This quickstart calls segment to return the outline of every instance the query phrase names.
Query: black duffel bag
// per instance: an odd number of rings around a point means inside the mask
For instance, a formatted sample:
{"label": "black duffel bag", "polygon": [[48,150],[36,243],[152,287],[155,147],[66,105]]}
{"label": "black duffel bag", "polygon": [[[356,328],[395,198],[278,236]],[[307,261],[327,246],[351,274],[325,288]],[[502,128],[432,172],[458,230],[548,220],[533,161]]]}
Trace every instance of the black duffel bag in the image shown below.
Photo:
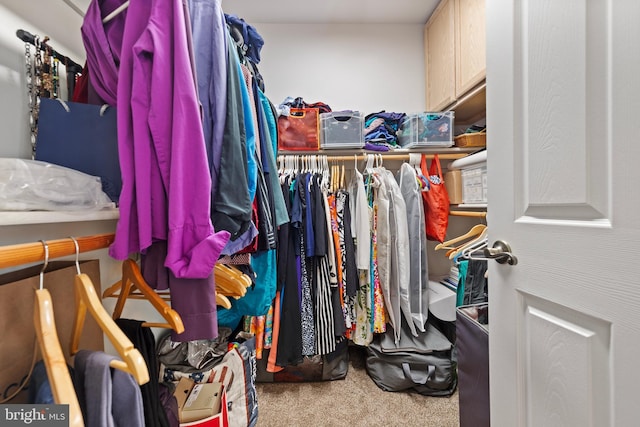
{"label": "black duffel bag", "polygon": [[454,356],[452,343],[434,326],[429,321],[425,332],[419,332],[417,337],[412,335],[403,319],[399,343],[394,343],[394,330],[387,324],[387,331],[375,337],[373,341],[367,348],[366,368],[369,375],[378,387],[386,391],[415,391],[422,395],[435,396],[448,396],[454,393],[457,385],[457,366]]}

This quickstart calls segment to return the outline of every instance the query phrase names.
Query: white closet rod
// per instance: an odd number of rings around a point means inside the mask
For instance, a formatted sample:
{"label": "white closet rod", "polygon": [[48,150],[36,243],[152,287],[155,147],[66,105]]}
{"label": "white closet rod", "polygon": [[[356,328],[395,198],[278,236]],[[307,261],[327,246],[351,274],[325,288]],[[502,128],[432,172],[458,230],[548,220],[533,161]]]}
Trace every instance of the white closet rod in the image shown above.
{"label": "white closet rod", "polygon": [[450,210],[449,215],[453,216],[474,217],[486,218],[487,214],[487,212],[483,211],[462,211]]}

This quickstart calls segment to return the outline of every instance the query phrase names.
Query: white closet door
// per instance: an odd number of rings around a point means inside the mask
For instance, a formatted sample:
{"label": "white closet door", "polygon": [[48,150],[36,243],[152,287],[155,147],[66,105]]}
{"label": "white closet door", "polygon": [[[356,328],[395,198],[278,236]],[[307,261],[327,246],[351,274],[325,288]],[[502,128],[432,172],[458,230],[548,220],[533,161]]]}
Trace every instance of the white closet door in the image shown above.
{"label": "white closet door", "polygon": [[487,59],[488,181],[490,244],[499,239],[507,241],[520,262],[513,266],[489,262],[491,422],[493,426],[638,426],[637,401],[640,372],[637,361],[640,348],[640,282],[637,271],[640,248],[640,177],[638,136],[640,132],[640,24],[640,2],[633,0],[487,0]]}

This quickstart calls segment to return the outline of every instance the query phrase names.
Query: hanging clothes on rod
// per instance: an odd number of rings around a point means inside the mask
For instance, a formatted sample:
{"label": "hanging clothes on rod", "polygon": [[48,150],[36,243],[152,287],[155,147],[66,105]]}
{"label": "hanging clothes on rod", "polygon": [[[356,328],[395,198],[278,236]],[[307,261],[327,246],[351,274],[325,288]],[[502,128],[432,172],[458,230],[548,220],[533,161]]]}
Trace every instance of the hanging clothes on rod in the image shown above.
{"label": "hanging clothes on rod", "polygon": [[447,250],[445,256],[453,262],[449,276],[439,282],[456,292],[456,306],[486,302],[488,298],[488,283],[486,275],[487,269],[487,261],[483,250],[488,244],[488,227],[483,224],[476,224],[463,234],[436,245],[435,250]]}
{"label": "hanging clothes on rod", "polygon": [[[145,364],[140,364],[140,359],[136,357],[133,346],[128,344],[128,340],[118,335],[119,330],[107,314],[98,297],[89,277],[80,273],[79,264],[75,287],[80,305],[78,309],[72,339],[71,350],[74,354],[77,350],[87,308],[104,331],[112,340],[115,347],[124,359],[129,361],[124,364],[115,362],[113,366],[131,372],[140,383],[148,382],[148,375]],[[114,238],[113,233],[102,234],[82,237],[75,239],[71,238],[46,241],[39,243],[29,243],[12,245],[0,247],[0,268],[4,268],[44,260],[100,249],[107,248]]]}
{"label": "hanging clothes on rod", "polygon": [[[376,334],[385,333],[387,323],[399,331],[401,322],[406,322],[415,335],[425,331],[428,312],[428,277],[426,237],[419,182],[414,167],[407,163],[403,164],[397,177],[383,166],[384,156],[371,154],[364,157],[367,161],[363,172],[358,169],[358,155],[347,158],[356,162],[349,181],[344,163],[332,156],[299,154],[279,156],[279,179],[292,221],[279,228],[278,298],[266,319],[254,318],[244,324],[247,329],[265,337],[256,341],[269,351],[269,372],[297,363],[306,356],[330,354],[345,338],[359,345],[368,345]],[[307,301],[313,302],[311,311],[306,309]],[[279,323],[269,330],[270,320]],[[415,217],[419,223],[408,223]],[[306,289],[311,289],[309,298]]]}
{"label": "hanging clothes on rod", "polygon": [[[167,242],[166,260],[162,263],[178,278],[204,279],[209,276],[217,259],[229,236],[226,232],[216,233],[210,223],[211,184],[192,64],[183,4],[176,0],[164,3],[136,2],[128,6],[126,20],[112,20],[107,27],[102,22],[101,3],[95,0],[90,3],[82,28],[91,81],[98,94],[111,105],[118,105],[118,137],[123,189],[120,201],[120,217],[116,231],[116,239],[110,250],[110,256],[124,261],[129,254],[146,250],[156,241]],[[160,84],[162,96],[151,98],[151,103],[143,108],[132,108],[132,99],[148,99],[148,93]],[[168,163],[157,161],[150,151],[151,147],[167,154]],[[135,172],[140,168],[150,168],[155,172],[145,175],[152,177],[144,180]],[[134,73],[133,65],[138,59],[149,72]],[[109,46],[109,36],[122,37],[122,46]],[[103,50],[106,46],[119,53],[119,63],[111,52],[105,56]],[[141,38],[146,30],[155,34],[154,42]],[[136,57],[137,48],[146,48],[152,54]],[[161,68],[168,64],[174,69],[170,74]],[[136,132],[136,123],[145,123],[145,128]],[[162,177],[170,180],[171,186],[165,186]],[[165,139],[159,135],[172,136]]]}
{"label": "hanging clothes on rod", "polygon": [[[280,245],[277,229],[290,221],[278,180],[276,160],[278,137],[275,107],[263,92],[263,81],[257,70],[262,39],[255,29],[244,21],[222,13],[217,0],[213,2],[190,1],[194,44],[198,50],[204,50],[196,60],[196,65],[203,63],[204,73],[198,72],[199,86],[214,88],[213,95],[218,99],[218,89],[225,81],[216,77],[217,69],[226,63],[226,101],[211,105],[210,113],[205,112],[205,136],[211,134],[211,152],[213,199],[212,219],[215,227],[229,231],[232,236],[222,252],[228,256],[251,254],[250,259],[240,267],[251,276],[253,283],[242,298],[230,298],[231,309],[218,309],[219,324],[235,329],[246,315],[266,316],[276,293],[276,248]],[[221,49],[227,61],[216,61],[212,67],[207,59],[213,53],[215,59],[218,46],[224,47],[226,42],[227,48]],[[206,19],[206,24],[199,21],[203,15],[196,10],[205,6],[207,10],[213,5],[214,19]],[[211,104],[211,92],[199,91],[201,104]],[[224,120],[215,120],[216,115],[223,112]],[[220,34],[224,43],[219,42]],[[203,27],[212,31],[202,31]],[[219,138],[223,143],[216,143]]]}
{"label": "hanging clothes on rod", "polygon": [[[99,426],[121,425],[125,419],[127,425],[134,427],[145,426],[144,409],[140,387],[150,382],[150,372],[147,364],[142,355],[116,323],[107,313],[98,296],[89,276],[81,272],[79,261],[79,246],[75,238],[71,237],[76,249],[76,267],[77,273],[75,278],[76,316],[73,328],[70,346],[70,354],[75,356],[74,362],[77,387],[80,395],[88,425]],[[87,311],[104,332],[122,360],[103,352],[83,350],[79,349],[79,342]]]}
{"label": "hanging clothes on rod", "polygon": [[[159,290],[171,289],[173,308],[180,313],[186,332],[173,336],[174,340],[213,339],[218,335],[213,267],[230,237],[230,232],[215,229],[211,219],[212,184],[203,131],[193,63],[195,56],[192,50],[185,11],[181,1],[129,3],[125,18],[123,13],[106,23],[101,22],[112,10],[101,10],[105,3],[94,0],[89,5],[82,27],[82,31],[91,83],[99,97],[108,104],[117,106],[119,154],[123,188],[120,199],[120,218],[117,225],[115,242],[110,249],[110,256],[125,261],[131,253],[144,253],[140,268],[147,283]],[[144,68],[146,72],[134,72],[134,63]],[[151,92],[162,95],[148,98]],[[122,39],[122,44],[110,42]],[[146,52],[138,56],[139,48]],[[140,174],[141,169],[152,172]]]}
{"label": "hanging clothes on rod", "polygon": [[[76,296],[76,316],[69,318],[57,311],[56,318],[71,329],[68,355],[76,354],[74,360],[74,379],[71,388],[77,394],[76,405],[69,397],[62,401],[54,395],[56,403],[70,403],[70,425],[83,425],[82,415],[87,409],[86,425],[109,425],[106,420],[97,421],[92,415],[94,407],[111,402],[111,397],[107,400],[90,398],[85,393],[88,389],[95,390],[99,385],[96,381],[88,380],[93,386],[85,389],[83,375],[95,376],[96,370],[92,360],[98,357],[103,359],[105,369],[125,382],[116,381],[109,390],[132,397],[127,400],[127,410],[113,416],[121,416],[126,413],[129,425],[143,426],[144,418],[136,418],[136,413],[143,414],[138,382],[143,383],[149,380],[146,364],[135,357],[136,349],[123,338],[122,332],[107,314],[97,295],[95,287],[89,275],[80,272],[79,253],[106,248],[113,240],[113,234],[99,234],[76,239],[72,238],[11,245],[0,247],[0,258],[3,268],[43,260],[47,263],[51,258],[76,254],[75,266],[77,273],[73,275],[77,292],[82,285],[82,290]],[[66,383],[59,380],[69,372],[61,347],[51,340],[56,336],[51,310],[52,304],[49,292],[42,285],[36,292],[36,304],[34,308],[34,319],[46,370],[51,372],[49,384],[55,394]],[[124,356],[124,361],[96,349],[96,331],[106,333],[120,355]],[[70,267],[64,267],[67,263],[61,262],[49,269],[40,271],[47,277],[69,278],[66,272]],[[39,375],[34,384],[34,394],[29,388],[29,399],[47,399],[42,379]],[[81,327],[85,324],[87,309],[96,322],[86,322],[91,324],[91,336],[83,335],[82,346],[89,344],[85,349],[79,350]],[[68,293],[60,280],[49,285],[58,298]],[[86,265],[92,265],[89,274],[99,279],[97,261],[88,261]],[[102,333],[99,333],[99,348],[102,349]],[[128,392],[120,386],[128,383]],[[111,407],[105,413],[112,414]],[[111,372],[111,367],[118,368]],[[82,413],[77,405],[82,406]],[[39,390],[36,396],[35,387]]]}

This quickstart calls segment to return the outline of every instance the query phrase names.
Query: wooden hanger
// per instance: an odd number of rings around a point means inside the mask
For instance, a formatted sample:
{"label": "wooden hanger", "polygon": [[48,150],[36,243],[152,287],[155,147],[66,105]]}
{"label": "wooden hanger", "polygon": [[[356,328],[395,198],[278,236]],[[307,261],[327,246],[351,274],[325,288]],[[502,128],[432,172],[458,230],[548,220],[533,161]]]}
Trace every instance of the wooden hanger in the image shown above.
{"label": "wooden hanger", "polygon": [[45,262],[40,274],[40,288],[35,290],[34,309],[34,324],[40,351],[42,355],[53,397],[56,404],[69,404],[69,427],[83,427],[84,423],[80,407],[64,354],[61,347],[56,328],[51,296],[49,291],[43,287],[44,272],[48,263],[48,246],[43,240],[42,242],[45,247]]}
{"label": "wooden hanger", "polygon": [[[126,299],[144,299],[150,301],[159,313],[166,319],[168,323],[158,323],[144,322],[141,326],[150,327],[172,328],[176,333],[181,333],[185,330],[183,323],[178,313],[166,303],[171,300],[169,293],[157,292],[148,285],[141,274],[138,264],[132,259],[123,261],[123,278],[108,288],[103,293],[102,298],[114,297],[118,298],[113,313],[113,318],[117,319],[121,316]],[[225,308],[231,308],[231,303],[227,296],[238,298],[245,295],[247,287],[251,285],[251,279],[240,271],[232,267],[221,265],[214,270],[216,277],[216,304]]]}
{"label": "wooden hanger", "polygon": [[252,283],[251,278],[236,268],[235,267],[223,264],[216,264],[214,268],[214,272],[216,284],[216,293],[229,297],[240,298],[246,294],[246,290]]}
{"label": "wooden hanger", "polygon": [[337,166],[335,164],[331,166],[331,172],[330,176],[331,180],[330,187],[330,192],[334,193],[336,189],[337,168]]}
{"label": "wooden hanger", "polygon": [[141,354],[108,314],[102,304],[89,277],[82,273],[75,276],[76,308],[76,316],[73,328],[70,353],[73,355],[77,353],[80,337],[86,315],[87,309],[107,336],[122,360],[114,360],[109,363],[111,367],[130,373],[139,384],[143,385],[149,381],[149,375],[147,366]]}
{"label": "wooden hanger", "polygon": [[232,305],[230,301],[226,296],[216,292],[216,305],[222,307],[226,309],[231,309]]}
{"label": "wooden hanger", "polygon": [[481,234],[487,227],[486,225],[482,224],[477,224],[471,228],[468,232],[462,235],[452,239],[436,245],[435,250],[446,249],[454,249],[452,245],[456,243],[473,237]]}
{"label": "wooden hanger", "polygon": [[78,427],[84,426],[82,414],[74,387],[60,343],[57,333],[54,317],[51,295],[47,289],[39,289],[35,291],[34,310],[34,324],[39,345],[45,366],[53,397],[56,404],[69,404],[69,426]]}
{"label": "wooden hanger", "polygon": [[117,319],[121,317],[125,302],[128,298],[135,299],[144,299],[150,302],[168,323],[160,323],[144,322],[141,326],[148,327],[153,327],[170,328],[179,334],[184,332],[184,326],[180,315],[168,305],[165,299],[149,286],[142,275],[138,265],[133,259],[126,259],[122,265],[122,279],[107,289],[103,294],[103,298],[110,297],[118,297],[113,313],[113,319]]}
{"label": "wooden hanger", "polygon": [[97,294],[94,286],[89,276],[80,272],[77,250],[76,255],[76,263],[77,273],[75,280],[76,315],[73,326],[70,347],[70,354],[75,355],[78,350],[81,333],[88,310],[101,329],[107,336],[122,360],[112,360],[109,366],[131,374],[140,386],[149,382],[149,374],[147,366],[139,350],[135,348],[133,344],[106,311]]}

